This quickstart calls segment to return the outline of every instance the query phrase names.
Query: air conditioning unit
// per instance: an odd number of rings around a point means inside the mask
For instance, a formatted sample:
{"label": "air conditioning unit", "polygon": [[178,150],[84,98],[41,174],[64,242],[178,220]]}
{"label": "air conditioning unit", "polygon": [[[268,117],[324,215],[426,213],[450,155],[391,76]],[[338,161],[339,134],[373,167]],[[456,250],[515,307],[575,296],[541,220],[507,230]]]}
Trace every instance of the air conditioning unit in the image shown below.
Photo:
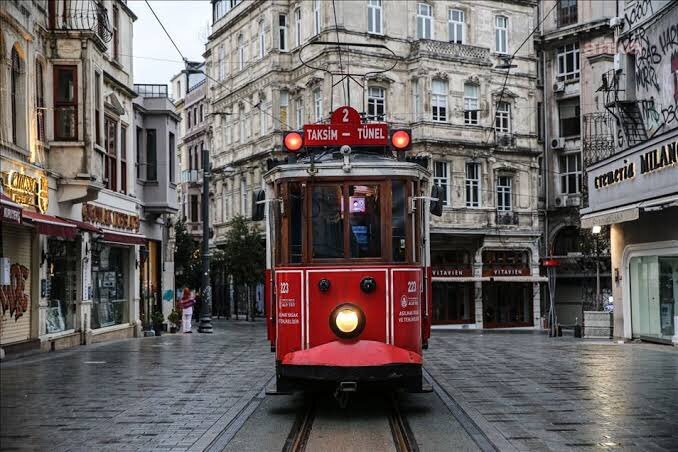
{"label": "air conditioning unit", "polygon": [[568,196],[566,195],[555,196],[555,205],[558,207],[563,207],[567,205],[568,200]]}
{"label": "air conditioning unit", "polygon": [[564,149],[565,145],[565,141],[564,138],[559,137],[557,138],[553,138],[551,142],[551,148],[555,150],[560,149]]}
{"label": "air conditioning unit", "polygon": [[621,27],[623,24],[623,18],[621,17],[611,17],[609,23],[610,28],[614,28]]}
{"label": "air conditioning unit", "polygon": [[568,196],[566,201],[566,205],[572,207],[576,207],[580,206],[581,202],[581,200],[580,196]]}
{"label": "air conditioning unit", "polygon": [[556,93],[560,92],[564,92],[565,88],[565,83],[563,82],[555,82],[553,86],[553,91]]}

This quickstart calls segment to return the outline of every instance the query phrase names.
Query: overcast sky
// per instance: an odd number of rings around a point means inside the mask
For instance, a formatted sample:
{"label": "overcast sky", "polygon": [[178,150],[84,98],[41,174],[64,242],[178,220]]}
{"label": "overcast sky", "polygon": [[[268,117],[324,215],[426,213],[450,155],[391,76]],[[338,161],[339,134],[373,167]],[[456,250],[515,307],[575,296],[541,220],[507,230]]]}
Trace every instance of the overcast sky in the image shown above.
{"label": "overcast sky", "polygon": [[[134,24],[133,50],[134,54],[134,83],[168,84],[171,77],[180,71],[183,67],[180,56],[165,34],[150,10],[144,0],[134,0],[127,3],[138,18]],[[211,16],[211,8],[209,0],[201,0],[183,1],[175,0],[169,1],[151,0],[151,5],[186,58],[193,61],[200,61],[205,48]]]}

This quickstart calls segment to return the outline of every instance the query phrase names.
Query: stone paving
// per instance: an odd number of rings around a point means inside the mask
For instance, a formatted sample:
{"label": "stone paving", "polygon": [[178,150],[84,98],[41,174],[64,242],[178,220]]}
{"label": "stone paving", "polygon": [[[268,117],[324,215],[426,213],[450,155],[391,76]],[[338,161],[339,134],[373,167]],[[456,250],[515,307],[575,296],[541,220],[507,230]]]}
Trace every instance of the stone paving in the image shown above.
{"label": "stone paving", "polygon": [[597,342],[571,338],[550,338],[544,334],[435,332],[425,357],[426,368],[439,383],[467,412],[486,433],[505,440],[500,448],[515,448],[520,450],[615,449],[653,451],[678,450],[678,347],[644,344],[619,344],[608,341]]}
{"label": "stone paving", "polygon": [[4,450],[21,449],[44,450],[203,450],[259,391],[273,375],[273,356],[266,341],[262,322],[215,322],[215,334],[166,335],[90,346],[2,363],[0,370],[0,448]]}
{"label": "stone paving", "polygon": [[[216,322],[214,335],[171,335],[101,344],[4,362],[0,366],[0,448],[4,450],[204,450],[257,395],[273,375],[273,357],[266,342],[263,322]],[[541,334],[487,332],[483,333],[435,331],[425,358],[428,371],[500,449],[539,450],[579,449],[678,450],[678,348],[641,344],[621,344],[560,338],[553,339]]]}

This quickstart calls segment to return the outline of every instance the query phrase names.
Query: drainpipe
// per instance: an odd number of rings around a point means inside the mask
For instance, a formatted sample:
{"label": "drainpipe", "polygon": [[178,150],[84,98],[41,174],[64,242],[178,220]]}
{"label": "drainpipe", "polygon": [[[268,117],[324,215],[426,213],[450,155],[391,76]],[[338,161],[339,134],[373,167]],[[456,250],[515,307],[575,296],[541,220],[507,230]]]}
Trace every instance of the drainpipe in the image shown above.
{"label": "drainpipe", "polygon": [[82,129],[84,145],[84,148],[82,164],[83,164],[82,173],[87,174],[91,177],[90,158],[90,151],[93,152],[93,149],[90,150],[91,141],[89,135],[89,131],[87,127],[88,110],[89,104],[87,101],[88,97],[88,82],[89,78],[88,49],[89,45],[86,40],[82,40],[82,51],[83,55],[82,60],[82,79],[84,83],[82,83],[83,95],[82,99],[83,123]]}

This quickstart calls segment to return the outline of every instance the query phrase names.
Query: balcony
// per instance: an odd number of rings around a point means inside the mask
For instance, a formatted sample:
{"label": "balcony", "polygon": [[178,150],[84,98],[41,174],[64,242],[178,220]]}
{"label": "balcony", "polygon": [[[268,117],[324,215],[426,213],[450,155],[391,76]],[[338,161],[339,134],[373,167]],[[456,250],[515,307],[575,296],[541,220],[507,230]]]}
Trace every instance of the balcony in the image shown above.
{"label": "balcony", "polygon": [[495,138],[495,145],[499,147],[506,148],[512,148],[516,146],[516,140],[514,135],[510,133],[505,133],[499,132],[495,130],[494,132]]}
{"label": "balcony", "polygon": [[202,170],[183,170],[181,173],[181,183],[202,183]]}
{"label": "balcony", "polygon": [[495,225],[518,225],[519,221],[518,214],[512,211],[504,211],[496,210]]}
{"label": "balcony", "polygon": [[100,40],[101,45],[110,42],[112,38],[112,28],[110,24],[106,8],[98,2],[94,0],[71,0],[68,2],[50,2],[50,7],[48,23],[48,28],[55,31],[82,31],[93,32],[96,37]]}
{"label": "balcony", "polygon": [[462,44],[453,43],[442,41],[421,39],[412,43],[411,53],[410,54],[412,58],[425,57],[438,58],[448,60],[454,60],[491,66],[490,54],[490,50],[486,48]]}

